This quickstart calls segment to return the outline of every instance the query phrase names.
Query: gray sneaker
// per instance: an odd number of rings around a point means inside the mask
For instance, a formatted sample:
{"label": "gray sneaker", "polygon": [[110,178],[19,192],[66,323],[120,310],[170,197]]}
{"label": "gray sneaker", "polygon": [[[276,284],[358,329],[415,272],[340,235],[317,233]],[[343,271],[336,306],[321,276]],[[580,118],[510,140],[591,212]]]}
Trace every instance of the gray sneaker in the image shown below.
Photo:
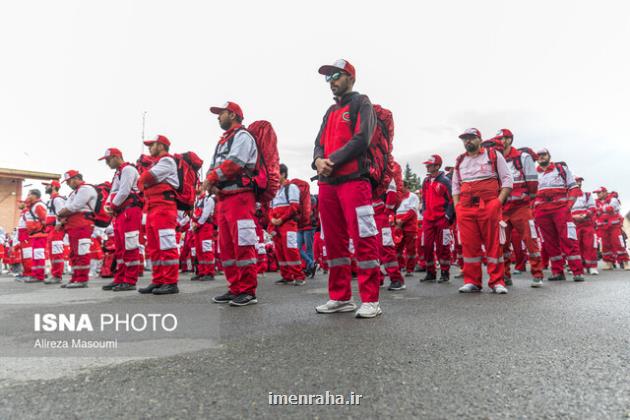
{"label": "gray sneaker", "polygon": [[534,288],[538,288],[543,286],[543,280],[540,278],[535,278],[532,280],[531,287]]}
{"label": "gray sneaker", "polygon": [[473,284],[469,283],[465,284],[457,290],[461,293],[472,293],[481,292],[481,288]]}
{"label": "gray sneaker", "polygon": [[68,289],[80,288],[84,288],[88,287],[88,286],[87,282],[71,282],[64,286]]}
{"label": "gray sneaker", "polygon": [[317,313],[327,314],[339,312],[350,312],[356,310],[357,306],[352,300],[346,301],[342,301],[330,300],[326,303],[315,307]]}
{"label": "gray sneaker", "polygon": [[44,280],[44,284],[60,284],[62,280],[60,277],[50,277]]}
{"label": "gray sneaker", "polygon": [[493,288],[493,293],[500,294],[508,294],[508,290],[505,286],[501,285],[498,285]]}
{"label": "gray sneaker", "polygon": [[380,307],[379,302],[370,302],[366,303],[362,303],[360,307],[357,311],[355,315],[358,318],[373,318],[377,316],[382,314],[382,311]]}

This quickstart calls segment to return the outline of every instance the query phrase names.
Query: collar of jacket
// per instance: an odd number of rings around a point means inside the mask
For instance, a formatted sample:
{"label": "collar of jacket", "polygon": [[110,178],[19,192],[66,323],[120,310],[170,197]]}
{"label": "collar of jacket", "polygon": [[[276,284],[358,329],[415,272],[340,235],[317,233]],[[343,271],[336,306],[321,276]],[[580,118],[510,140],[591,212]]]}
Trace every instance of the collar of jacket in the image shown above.
{"label": "collar of jacket", "polygon": [[243,127],[242,124],[238,124],[224,132],[219,141],[219,144],[222,144],[229,140],[235,133]]}
{"label": "collar of jacket", "polygon": [[335,97],[334,99],[335,101],[338,106],[344,106],[348,104],[356,95],[359,95],[359,93],[354,91],[352,91],[345,94],[341,97]]}
{"label": "collar of jacket", "polygon": [[537,172],[542,173],[546,173],[551,172],[554,168],[555,170],[555,165],[554,163],[550,161],[549,164],[546,169],[543,169],[539,164],[537,167]]}

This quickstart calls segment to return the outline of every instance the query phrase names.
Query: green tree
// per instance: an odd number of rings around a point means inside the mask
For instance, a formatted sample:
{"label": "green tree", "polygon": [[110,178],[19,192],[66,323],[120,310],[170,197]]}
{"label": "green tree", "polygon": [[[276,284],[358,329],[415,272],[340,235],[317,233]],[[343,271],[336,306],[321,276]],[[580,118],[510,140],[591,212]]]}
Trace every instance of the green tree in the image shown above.
{"label": "green tree", "polygon": [[410,191],[415,191],[421,188],[421,181],[419,177],[411,169],[409,163],[406,163],[404,172],[403,176],[403,180],[405,184]]}

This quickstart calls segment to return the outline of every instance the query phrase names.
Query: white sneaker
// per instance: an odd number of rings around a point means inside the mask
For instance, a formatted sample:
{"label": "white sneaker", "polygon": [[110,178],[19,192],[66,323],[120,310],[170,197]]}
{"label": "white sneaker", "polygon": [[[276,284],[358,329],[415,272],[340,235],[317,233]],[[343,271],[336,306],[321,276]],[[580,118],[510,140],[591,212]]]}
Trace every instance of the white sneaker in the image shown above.
{"label": "white sneaker", "polygon": [[317,313],[322,313],[326,314],[340,312],[350,312],[356,310],[357,306],[352,300],[346,301],[340,301],[330,300],[326,303],[315,307]]}
{"label": "white sneaker", "polygon": [[602,270],[607,271],[613,270],[613,264],[609,262],[604,262]]}
{"label": "white sneaker", "polygon": [[380,307],[379,302],[369,302],[367,303],[362,303],[360,307],[355,314],[357,318],[373,318],[383,313]]}
{"label": "white sneaker", "polygon": [[588,270],[590,275],[594,275],[595,276],[599,275],[599,273],[597,269],[598,268],[591,268]]}
{"label": "white sneaker", "polygon": [[543,280],[540,278],[535,278],[532,280],[531,287],[534,288],[538,288],[543,286]]}
{"label": "white sneaker", "polygon": [[464,285],[458,289],[460,293],[470,293],[481,292],[481,288],[473,284],[469,283]]}
{"label": "white sneaker", "polygon": [[497,294],[506,294],[508,293],[508,289],[505,287],[501,285],[498,285],[493,288],[493,292]]}

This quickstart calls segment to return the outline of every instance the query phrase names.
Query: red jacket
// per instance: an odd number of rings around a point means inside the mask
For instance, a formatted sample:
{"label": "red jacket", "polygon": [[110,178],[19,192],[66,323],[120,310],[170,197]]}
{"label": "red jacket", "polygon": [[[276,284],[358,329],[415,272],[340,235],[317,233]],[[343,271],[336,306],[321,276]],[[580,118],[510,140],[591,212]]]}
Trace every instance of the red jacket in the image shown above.
{"label": "red jacket", "polygon": [[423,214],[423,219],[433,221],[445,218],[452,222],[454,214],[453,201],[451,193],[451,182],[441,170],[435,178],[429,175],[424,179],[422,186]]}
{"label": "red jacket", "polygon": [[331,177],[320,177],[320,181],[327,183],[336,184],[366,176],[368,172],[367,161],[367,151],[376,126],[376,116],[369,98],[356,92],[346,93],[342,98],[336,98],[336,103],[329,108],[325,115],[315,142],[314,157],[312,168],[316,169],[314,161],[319,158],[328,158],[335,164]]}

